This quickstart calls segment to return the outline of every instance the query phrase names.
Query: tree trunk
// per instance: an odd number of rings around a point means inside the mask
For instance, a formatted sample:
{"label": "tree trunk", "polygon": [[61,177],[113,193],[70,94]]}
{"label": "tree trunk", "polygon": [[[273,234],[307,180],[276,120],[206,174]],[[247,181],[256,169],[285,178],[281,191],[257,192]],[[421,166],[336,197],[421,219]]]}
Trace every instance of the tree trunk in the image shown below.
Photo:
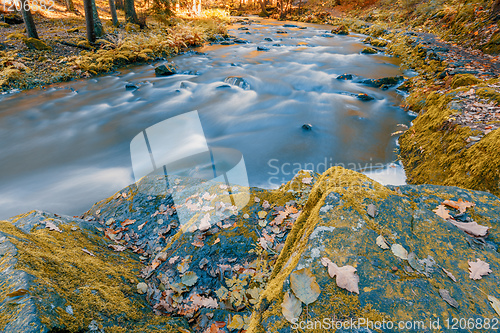
{"label": "tree trunk", "polygon": [[95,2],[95,0],[91,0],[92,8],[92,12],[94,24],[95,33],[96,37],[100,37],[104,34],[104,30],[98,14],[97,9]]}
{"label": "tree trunk", "polygon": [[115,3],[116,9],[123,10],[124,8],[123,0],[115,0]]}
{"label": "tree trunk", "polygon": [[267,16],[266,5],[265,0],[260,0],[259,2],[261,6],[261,12],[262,14]]}
{"label": "tree trunk", "polygon": [[29,38],[32,38],[39,39],[32,15],[29,9],[25,11],[25,6],[28,7],[27,4],[27,0],[20,0],[22,16],[25,24],[27,34]]}
{"label": "tree trunk", "polygon": [[113,25],[116,27],[119,25],[119,21],[118,20],[116,11],[115,4],[114,0],[109,0],[109,5],[112,18]]}
{"label": "tree trunk", "polygon": [[74,5],[72,0],[66,0],[65,2],[67,11],[69,11],[73,12],[75,10]]}
{"label": "tree trunk", "polygon": [[490,18],[496,19],[498,16],[500,12],[500,0],[495,0],[493,3],[490,14]]}
{"label": "tree trunk", "polygon": [[96,38],[93,13],[92,6],[92,0],[83,0],[85,13],[87,38],[90,43],[94,43],[96,39]]}
{"label": "tree trunk", "polygon": [[135,24],[139,24],[135,8],[134,0],[124,0],[125,13],[125,17],[126,21]]}

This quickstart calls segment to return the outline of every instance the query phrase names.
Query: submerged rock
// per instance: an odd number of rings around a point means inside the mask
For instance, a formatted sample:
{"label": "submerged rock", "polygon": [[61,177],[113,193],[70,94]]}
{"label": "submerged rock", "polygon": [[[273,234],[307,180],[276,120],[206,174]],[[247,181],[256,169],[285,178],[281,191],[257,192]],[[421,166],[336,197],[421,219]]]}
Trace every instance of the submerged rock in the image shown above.
{"label": "submerged rock", "polygon": [[224,82],[234,86],[237,86],[245,90],[249,90],[250,89],[250,85],[243,77],[235,76],[231,76],[226,78],[225,78]]}
{"label": "submerged rock", "polygon": [[162,65],[155,67],[155,75],[158,76],[169,76],[173,75],[177,73],[177,69],[175,65],[173,64],[162,64]]}
{"label": "submerged rock", "polygon": [[310,124],[303,124],[302,127],[302,129],[306,130],[307,131],[313,130],[312,129],[313,126]]}
{"label": "submerged rock", "polygon": [[360,83],[373,87],[380,88],[387,88],[392,87],[397,85],[401,82],[405,80],[403,76],[397,76],[395,77],[388,77],[377,79],[366,79],[361,81]]}
{"label": "submerged rock", "polygon": [[135,90],[139,88],[140,87],[135,84],[131,83],[127,83],[125,86],[126,90]]}
{"label": "submerged rock", "polygon": [[233,40],[236,43],[241,44],[245,44],[249,43],[249,41],[244,39],[238,38],[237,38]]}
{"label": "submerged rock", "polygon": [[270,49],[268,47],[264,46],[258,46],[257,49],[259,51],[269,51]]}
{"label": "submerged rock", "polygon": [[367,93],[358,93],[360,94],[356,95],[357,98],[362,101],[369,101],[374,100],[374,97],[371,96],[366,94]]}
{"label": "submerged rock", "polygon": [[353,75],[352,74],[348,74],[346,73],[341,75],[340,75],[335,79],[340,80],[351,80],[353,79]]}

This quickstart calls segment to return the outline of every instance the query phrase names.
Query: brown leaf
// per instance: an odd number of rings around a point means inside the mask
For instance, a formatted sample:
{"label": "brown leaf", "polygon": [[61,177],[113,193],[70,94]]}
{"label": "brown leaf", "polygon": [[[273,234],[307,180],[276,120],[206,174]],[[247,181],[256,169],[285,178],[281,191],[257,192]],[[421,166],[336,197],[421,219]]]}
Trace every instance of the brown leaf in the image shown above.
{"label": "brown leaf", "polygon": [[451,296],[448,290],[444,289],[439,289],[439,293],[443,300],[447,302],[450,305],[455,308],[458,308],[458,302],[453,298]]}
{"label": "brown leaf", "polygon": [[62,230],[58,227],[51,221],[46,221],[45,224],[46,228],[47,228],[51,231],[56,231],[62,233]]}
{"label": "brown leaf", "polygon": [[448,211],[444,205],[439,205],[432,211],[434,212],[439,216],[446,220],[446,219],[451,218],[451,215],[449,213],[449,209]]}
{"label": "brown leaf", "polygon": [[107,246],[113,249],[113,250],[117,252],[121,252],[127,249],[126,248],[126,247],[121,245],[115,244],[110,244]]}
{"label": "brown leaf", "polygon": [[331,278],[336,277],[336,282],[338,287],[345,289],[351,292],[359,293],[359,289],[358,285],[359,281],[359,277],[356,273],[357,269],[352,266],[348,265],[339,267],[328,258],[322,257],[321,262],[324,266],[328,268],[328,272]]}
{"label": "brown leaf", "polygon": [[475,206],[475,203],[474,203],[467,201],[463,201],[463,199],[459,197],[458,201],[447,200],[443,201],[442,205],[443,204],[456,209],[459,210],[460,213],[465,213],[467,208]]}
{"label": "brown leaf", "polygon": [[469,234],[478,237],[483,237],[487,235],[489,228],[489,227],[484,226],[480,225],[475,222],[464,223],[462,222],[458,222],[450,219],[449,222],[456,226],[461,230],[464,231]]}
{"label": "brown leaf", "polygon": [[446,274],[452,281],[457,282],[457,281],[453,274],[447,270],[443,268],[442,269]]}
{"label": "brown leaf", "polygon": [[302,306],[301,302],[297,299],[293,293],[287,292],[284,296],[284,297],[283,301],[281,305],[282,309],[282,313],[287,320],[291,323],[293,323],[293,320],[299,317],[302,311]]}
{"label": "brown leaf", "polygon": [[319,296],[321,292],[320,288],[312,272],[308,268],[304,268],[294,272],[290,276],[290,281],[291,287],[296,297],[306,304],[310,304],[314,302]]}
{"label": "brown leaf", "polygon": [[470,278],[474,280],[477,280],[482,278],[482,276],[487,275],[492,272],[488,263],[484,262],[479,259],[478,258],[476,262],[470,261],[468,261],[469,264]]}
{"label": "brown leaf", "polygon": [[127,219],[125,220],[120,224],[124,227],[135,223],[136,222],[135,218],[134,220]]}

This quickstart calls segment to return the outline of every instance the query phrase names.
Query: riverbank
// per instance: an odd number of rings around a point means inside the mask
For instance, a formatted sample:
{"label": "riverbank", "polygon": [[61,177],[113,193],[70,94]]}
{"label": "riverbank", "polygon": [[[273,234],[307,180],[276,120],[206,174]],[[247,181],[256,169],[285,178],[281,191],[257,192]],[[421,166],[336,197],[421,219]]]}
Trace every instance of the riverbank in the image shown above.
{"label": "riverbank", "polygon": [[134,64],[155,62],[177,54],[190,47],[221,40],[226,37],[225,24],[230,20],[225,11],[219,10],[207,10],[197,17],[173,17],[161,20],[153,19],[147,22],[147,27],[141,29],[137,24],[123,24],[118,27],[113,26],[110,21],[103,20],[105,34],[98,39],[94,45],[90,45],[86,39],[85,21],[83,17],[74,15],[55,19],[37,16],[36,21],[40,41],[26,38],[23,24],[13,24],[0,27],[0,65],[0,91],[24,90],[47,85],[52,83],[69,81],[80,78],[87,78]]}
{"label": "riverbank", "polygon": [[[410,14],[395,7],[389,10],[382,5],[358,10],[323,10],[313,9],[301,16],[291,16],[298,21],[333,24],[338,32],[345,34],[349,32],[360,33],[370,36],[366,41],[374,52],[384,52],[400,58],[402,68],[414,70],[418,75],[407,80],[399,89],[409,93],[403,107],[417,115],[412,127],[400,133],[400,154],[409,184],[433,184],[458,186],[500,194],[500,89],[500,66],[497,46],[498,27],[493,18],[485,19],[487,11],[483,8],[467,6],[456,18],[445,15],[435,22],[429,19],[435,14],[427,14],[412,21],[402,14],[415,15],[418,10]],[[452,26],[444,24],[445,19],[452,22]],[[445,25],[439,30],[438,22]]]}

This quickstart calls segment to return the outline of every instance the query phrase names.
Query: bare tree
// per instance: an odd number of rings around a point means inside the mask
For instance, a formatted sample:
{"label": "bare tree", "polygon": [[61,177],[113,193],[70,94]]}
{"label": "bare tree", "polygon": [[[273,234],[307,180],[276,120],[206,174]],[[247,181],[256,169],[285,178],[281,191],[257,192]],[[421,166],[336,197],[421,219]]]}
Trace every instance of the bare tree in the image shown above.
{"label": "bare tree", "polygon": [[29,38],[32,38],[39,39],[32,15],[29,8],[29,3],[25,0],[20,0],[21,9],[23,20],[25,24],[27,34]]}
{"label": "bare tree", "polygon": [[104,34],[104,30],[98,14],[97,8],[95,2],[95,0],[91,0],[92,8],[92,12],[94,24],[95,33],[96,37],[100,37]]}
{"label": "bare tree", "polygon": [[94,19],[92,7],[92,0],[83,0],[85,13],[87,38],[90,43],[94,43],[96,39],[96,36],[94,23]]}
{"label": "bare tree", "polygon": [[115,26],[115,27],[119,25],[119,22],[117,16],[115,4],[114,0],[109,0],[109,5],[112,18],[113,25]]}

